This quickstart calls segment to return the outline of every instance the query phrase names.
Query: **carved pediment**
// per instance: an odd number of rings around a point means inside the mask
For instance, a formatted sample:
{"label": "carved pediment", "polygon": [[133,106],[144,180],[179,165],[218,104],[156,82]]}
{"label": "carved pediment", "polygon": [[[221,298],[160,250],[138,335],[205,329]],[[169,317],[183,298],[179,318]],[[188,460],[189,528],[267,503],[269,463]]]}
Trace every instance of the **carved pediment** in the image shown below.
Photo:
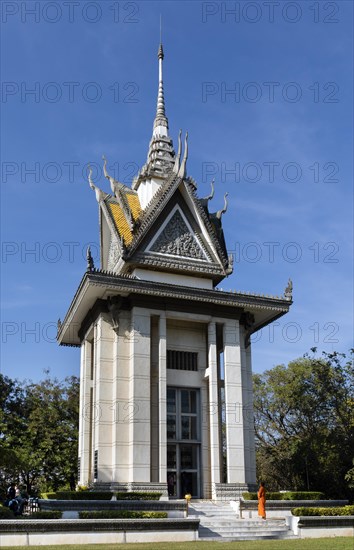
{"label": "carved pediment", "polygon": [[203,250],[202,246],[197,237],[188,226],[179,209],[177,208],[157,237],[147,251],[160,254],[176,256],[188,258],[196,260],[201,260],[206,261],[210,260],[205,250]]}

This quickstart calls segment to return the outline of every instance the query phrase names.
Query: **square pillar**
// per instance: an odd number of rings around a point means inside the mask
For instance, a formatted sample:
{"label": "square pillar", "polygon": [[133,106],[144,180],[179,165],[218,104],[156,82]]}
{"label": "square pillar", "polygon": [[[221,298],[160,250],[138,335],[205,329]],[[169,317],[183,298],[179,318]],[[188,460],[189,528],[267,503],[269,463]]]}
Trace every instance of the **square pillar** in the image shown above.
{"label": "square pillar", "polygon": [[113,475],[113,446],[112,435],[113,413],[114,409],[113,396],[114,378],[113,359],[115,340],[115,334],[112,329],[111,320],[107,315],[101,314],[97,320],[94,333],[95,353],[94,384],[94,394],[92,415],[93,419],[93,478],[95,482],[107,483],[112,481]]}
{"label": "square pillar", "polygon": [[244,350],[245,360],[245,369],[244,367],[245,375],[244,383],[245,393],[244,419],[245,425],[245,431],[248,435],[248,441],[247,448],[248,452],[246,456],[246,482],[249,484],[256,484],[256,457],[255,440],[254,417],[253,394],[252,364],[251,360],[251,345]]}
{"label": "square pillar", "polygon": [[151,462],[151,433],[150,418],[151,414],[150,407],[151,392],[150,371],[150,327],[151,325],[149,312],[143,308],[134,307],[131,312],[130,357],[130,367],[129,372],[130,376],[129,387],[130,408],[129,423],[129,482],[134,483],[146,483],[150,482],[151,474],[150,466]]}
{"label": "square pillar", "polygon": [[130,363],[130,312],[126,311],[120,311],[115,313],[116,318],[119,322],[119,327],[115,331],[115,339],[112,370],[113,374],[113,405],[112,409],[113,415],[112,435],[113,451],[113,483],[121,484],[116,486],[118,491],[126,488],[129,478],[129,420],[132,412],[133,406],[129,399],[130,383],[130,377],[129,373]]}
{"label": "square pillar", "polygon": [[159,401],[159,483],[167,483],[167,416],[166,393],[166,344],[167,333],[166,322],[166,317],[164,313],[161,313],[159,319],[159,379],[158,383]]}
{"label": "square pillar", "polygon": [[92,365],[93,345],[89,341],[84,340],[81,346],[80,382],[79,429],[78,452],[80,467],[78,480],[78,484],[87,486],[90,481],[92,452],[91,432],[92,428],[92,385],[93,363]]}
{"label": "square pillar", "polygon": [[218,370],[217,367],[217,354],[216,331],[216,326],[215,322],[210,322],[208,325],[208,361],[209,383],[209,415],[210,437],[210,457],[211,473],[212,497],[216,499],[215,484],[220,482],[220,435],[219,412]]}
{"label": "square pillar", "polygon": [[244,437],[243,426],[243,405],[242,382],[239,325],[238,320],[229,320],[224,323],[223,337],[224,343],[225,396],[226,441],[227,447],[227,483],[245,483]]}

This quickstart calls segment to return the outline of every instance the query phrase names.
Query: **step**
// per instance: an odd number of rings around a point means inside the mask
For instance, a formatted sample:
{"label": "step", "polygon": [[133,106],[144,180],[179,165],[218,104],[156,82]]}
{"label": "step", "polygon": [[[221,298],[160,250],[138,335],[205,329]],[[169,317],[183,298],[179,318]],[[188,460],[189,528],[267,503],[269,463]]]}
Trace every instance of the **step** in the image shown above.
{"label": "step", "polygon": [[250,519],[242,519],[238,517],[228,502],[216,503],[209,501],[201,502],[193,502],[189,507],[189,515],[200,520],[199,531],[199,540],[224,542],[225,541],[253,540],[276,539],[288,539],[297,538],[287,526],[282,518],[276,519],[270,519],[265,521],[260,518]]}
{"label": "step", "polygon": [[297,538],[287,526],[282,518],[277,519],[263,520],[259,518],[251,519],[243,519],[239,518],[231,507],[229,503],[224,503],[218,504],[210,502],[194,502],[189,508],[189,515],[199,519],[199,540],[224,542],[224,541],[247,540],[280,539],[288,539]]}
{"label": "step", "polygon": [[210,542],[214,541],[221,542],[248,541],[257,540],[285,540],[298,539],[298,537],[294,535],[279,536],[267,535],[251,535],[250,536],[238,535],[234,537],[199,537],[198,540],[201,541]]}
{"label": "step", "polygon": [[275,531],[280,532],[284,531],[288,531],[288,527],[267,527],[269,528],[263,527],[258,528],[252,527],[240,527],[233,525],[209,525],[211,526],[204,525],[200,525],[199,528],[201,530],[203,529],[209,531],[216,531],[220,533],[224,531],[237,531],[241,532],[243,531],[247,532],[252,531]]}

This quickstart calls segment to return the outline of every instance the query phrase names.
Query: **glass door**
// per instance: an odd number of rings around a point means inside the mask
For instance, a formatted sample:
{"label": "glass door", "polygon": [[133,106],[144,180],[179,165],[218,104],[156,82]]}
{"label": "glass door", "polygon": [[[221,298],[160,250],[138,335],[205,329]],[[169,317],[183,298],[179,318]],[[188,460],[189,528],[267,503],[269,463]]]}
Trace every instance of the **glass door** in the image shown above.
{"label": "glass door", "polygon": [[192,389],[172,388],[167,388],[167,474],[168,492],[170,497],[184,498],[185,494],[189,493],[195,498],[200,498],[200,443],[199,390]]}

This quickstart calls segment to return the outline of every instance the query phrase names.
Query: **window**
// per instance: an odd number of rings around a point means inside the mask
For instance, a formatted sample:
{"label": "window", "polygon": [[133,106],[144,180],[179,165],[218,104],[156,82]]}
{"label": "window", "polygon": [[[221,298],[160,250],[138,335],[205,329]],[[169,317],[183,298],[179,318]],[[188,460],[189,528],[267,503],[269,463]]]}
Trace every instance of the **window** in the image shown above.
{"label": "window", "polygon": [[97,480],[98,478],[98,450],[95,450],[94,455],[94,479]]}
{"label": "window", "polygon": [[190,371],[198,371],[197,362],[197,358],[198,354],[194,352],[190,352],[171,350],[167,350],[167,368],[172,369]]}

